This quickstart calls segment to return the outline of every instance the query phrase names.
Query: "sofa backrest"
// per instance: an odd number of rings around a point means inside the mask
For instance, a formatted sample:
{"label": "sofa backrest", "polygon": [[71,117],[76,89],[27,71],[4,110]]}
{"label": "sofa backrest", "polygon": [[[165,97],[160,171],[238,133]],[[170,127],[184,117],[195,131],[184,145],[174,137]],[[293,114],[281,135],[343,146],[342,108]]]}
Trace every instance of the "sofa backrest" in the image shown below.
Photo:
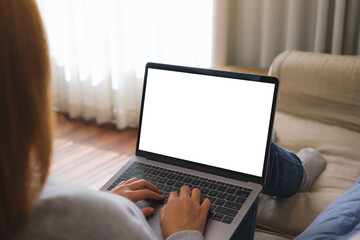
{"label": "sofa backrest", "polygon": [[280,84],[277,110],[286,112],[332,124],[360,132],[360,56],[347,56],[295,51],[286,51],[275,57],[268,74],[279,78]]}

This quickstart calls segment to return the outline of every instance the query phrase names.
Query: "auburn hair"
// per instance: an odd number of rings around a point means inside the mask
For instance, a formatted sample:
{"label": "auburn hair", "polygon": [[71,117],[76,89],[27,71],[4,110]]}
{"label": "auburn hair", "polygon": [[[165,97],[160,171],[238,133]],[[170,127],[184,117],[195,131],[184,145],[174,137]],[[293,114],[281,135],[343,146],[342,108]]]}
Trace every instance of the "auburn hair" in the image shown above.
{"label": "auburn hair", "polygon": [[49,91],[49,84],[50,72],[48,50],[45,34],[39,11],[34,0],[0,0],[0,214],[0,239],[12,239],[29,218],[33,204],[46,179],[50,163],[52,140],[52,112]]}

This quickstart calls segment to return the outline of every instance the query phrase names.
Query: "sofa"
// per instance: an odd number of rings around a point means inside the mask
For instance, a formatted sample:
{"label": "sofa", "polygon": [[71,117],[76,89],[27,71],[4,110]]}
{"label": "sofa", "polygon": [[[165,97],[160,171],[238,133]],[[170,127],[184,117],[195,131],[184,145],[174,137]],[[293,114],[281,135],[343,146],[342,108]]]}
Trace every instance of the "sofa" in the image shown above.
{"label": "sofa", "polygon": [[[291,239],[303,232],[320,213],[332,202],[354,185],[360,175],[360,56],[345,56],[295,51],[285,51],[275,58],[267,74],[279,77],[280,85],[274,126],[277,134],[276,142],[285,149],[296,153],[302,148],[311,147],[320,151],[327,163],[324,170],[308,192],[298,193],[288,198],[278,198],[260,194],[255,239]],[[218,66],[214,68],[236,71],[263,74],[267,73],[260,69],[229,66]]]}

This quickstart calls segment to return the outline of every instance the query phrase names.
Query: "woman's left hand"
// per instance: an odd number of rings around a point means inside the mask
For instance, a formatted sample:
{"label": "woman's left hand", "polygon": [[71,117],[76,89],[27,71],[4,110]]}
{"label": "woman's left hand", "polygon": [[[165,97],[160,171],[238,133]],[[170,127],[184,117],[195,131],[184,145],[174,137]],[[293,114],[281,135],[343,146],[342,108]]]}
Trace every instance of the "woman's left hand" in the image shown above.
{"label": "woman's left hand", "polygon": [[[133,178],[127,181],[123,182],[119,184],[113,189],[109,192],[114,193],[120,195],[134,202],[140,201],[148,198],[156,200],[162,200],[165,198],[164,197],[161,193],[161,192],[156,186],[145,180],[140,180],[137,178]],[[154,213],[154,209],[150,207],[146,207],[146,208],[141,209],[145,217],[149,216]]]}

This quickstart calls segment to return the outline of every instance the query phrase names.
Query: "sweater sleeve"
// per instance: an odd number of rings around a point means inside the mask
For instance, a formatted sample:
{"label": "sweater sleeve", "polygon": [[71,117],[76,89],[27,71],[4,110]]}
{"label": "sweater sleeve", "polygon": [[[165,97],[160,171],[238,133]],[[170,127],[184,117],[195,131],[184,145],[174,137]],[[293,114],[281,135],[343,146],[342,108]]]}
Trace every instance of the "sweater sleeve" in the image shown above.
{"label": "sweater sleeve", "polygon": [[56,180],[50,179],[47,183],[35,205],[32,215],[24,229],[20,232],[16,238],[17,240],[34,239],[46,239],[51,240],[60,239],[64,240],[81,239],[93,240],[98,239],[106,239],[110,240],[121,239],[128,239],[151,240],[157,238],[147,222],[139,208],[129,200],[118,195],[90,190],[75,186]]}
{"label": "sweater sleeve", "polygon": [[[56,179],[50,178],[47,182],[35,205],[30,219],[24,229],[20,232],[16,238],[17,240],[44,239],[52,240],[59,239],[65,240],[82,239],[92,240],[101,239],[115,240],[120,239],[155,240],[157,237],[147,222],[139,208],[129,200],[123,197],[114,194],[94,191],[65,183]],[[202,234],[198,231],[182,231],[171,235],[167,240],[204,240]]]}

